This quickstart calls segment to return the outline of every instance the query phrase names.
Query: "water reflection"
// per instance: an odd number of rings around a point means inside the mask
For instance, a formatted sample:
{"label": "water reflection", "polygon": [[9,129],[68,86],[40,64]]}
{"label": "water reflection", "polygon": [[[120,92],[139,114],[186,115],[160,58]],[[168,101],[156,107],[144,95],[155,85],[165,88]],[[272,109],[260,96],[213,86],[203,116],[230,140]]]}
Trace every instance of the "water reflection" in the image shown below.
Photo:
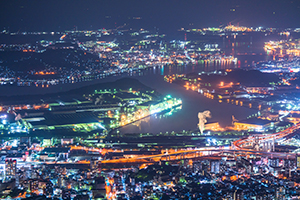
{"label": "water reflection", "polygon": [[150,117],[144,121],[129,125],[120,129],[120,133],[157,133],[172,132],[170,131],[180,132],[184,130],[198,130],[197,124],[198,122],[198,112],[206,110],[210,110],[212,114],[212,118],[208,122],[213,122],[218,121],[222,127],[228,126],[232,124],[232,114],[239,120],[244,119],[253,114],[257,112],[257,110],[225,103],[210,99],[209,99],[198,93],[193,91],[188,91],[183,87],[176,84],[171,84],[164,81],[160,75],[147,75],[149,76],[135,77],[144,84],[147,85],[156,90],[163,95],[170,95],[174,97],[182,99],[182,108],[177,110],[170,115],[163,113],[161,117],[161,115],[154,115]]}
{"label": "water reflection", "polygon": [[143,132],[146,130],[150,130],[152,125],[153,125],[156,123],[152,124],[154,119],[154,121],[164,121],[165,119],[170,117],[174,115],[180,110],[182,109],[182,106],[178,106],[178,107],[173,108],[170,110],[156,114],[146,117],[140,120],[125,126],[120,130],[122,130],[126,129],[127,130],[132,130],[129,132]]}
{"label": "water reflection", "polygon": [[[228,61],[206,61],[202,60],[195,64],[181,64],[175,65],[159,66],[151,68],[144,69],[137,71],[132,71],[127,75],[131,76],[135,76],[156,75],[162,75],[160,76],[175,74],[182,74],[196,72],[200,72],[204,71],[206,72],[218,70],[229,69],[234,68],[238,68],[240,67],[236,63]],[[124,74],[120,76],[126,76],[126,74]]]}

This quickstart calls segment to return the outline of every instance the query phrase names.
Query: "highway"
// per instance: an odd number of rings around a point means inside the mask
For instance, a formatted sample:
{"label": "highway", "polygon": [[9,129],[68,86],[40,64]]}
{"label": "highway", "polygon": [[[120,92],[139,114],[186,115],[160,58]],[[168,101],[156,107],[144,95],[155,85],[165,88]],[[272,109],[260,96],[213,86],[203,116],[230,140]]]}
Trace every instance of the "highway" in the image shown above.
{"label": "highway", "polygon": [[[153,155],[147,155],[135,156],[128,158],[124,158],[105,160],[100,161],[101,166],[115,165],[119,164],[123,165],[128,164],[136,165],[151,163],[157,163],[161,161],[178,161],[188,159],[196,160],[199,159],[210,159],[226,157],[233,157],[240,156],[244,157],[249,156],[264,156],[274,158],[296,158],[296,153],[277,152],[273,152],[269,150],[266,151],[256,150],[252,148],[265,142],[274,142],[278,140],[283,139],[293,133],[300,128],[300,123],[280,132],[272,134],[255,136],[251,136],[234,141],[230,147],[204,147],[192,149],[181,150]],[[90,148],[79,146],[74,146],[70,146],[72,150],[78,150],[93,151],[98,152],[103,155],[108,152],[115,151],[110,149]],[[38,161],[34,161],[30,160],[30,162],[38,163],[55,164],[89,164],[89,161],[71,162],[64,162],[48,161],[44,162]],[[1,148],[6,149],[10,147],[8,143]],[[39,147],[34,150],[40,151],[44,149]]]}
{"label": "highway", "polygon": [[231,147],[207,147],[199,148],[191,150],[182,150],[170,153],[160,154],[148,156],[137,156],[130,158],[125,158],[106,160],[101,161],[101,165],[120,164],[129,164],[156,163],[162,161],[177,161],[185,159],[197,159],[207,157],[225,157],[230,155],[237,156],[246,156],[250,155],[261,156],[265,156],[273,158],[295,158],[296,155],[293,153],[279,152],[261,151],[257,151],[250,148],[256,143],[260,143],[278,140],[288,136],[293,133],[300,128],[300,124],[296,125],[288,128],[280,132],[272,134],[257,136],[256,137],[250,136],[249,137],[240,139],[234,142]]}
{"label": "highway", "polygon": [[293,133],[300,128],[300,124],[297,124],[297,125],[290,127],[280,132],[272,134],[264,135],[253,137],[249,136],[248,138],[243,138],[233,142],[233,148],[240,150],[247,150],[249,149],[243,147],[248,146],[249,146],[254,144],[256,141],[260,143],[266,141],[274,140],[275,141],[279,139],[281,139]]}

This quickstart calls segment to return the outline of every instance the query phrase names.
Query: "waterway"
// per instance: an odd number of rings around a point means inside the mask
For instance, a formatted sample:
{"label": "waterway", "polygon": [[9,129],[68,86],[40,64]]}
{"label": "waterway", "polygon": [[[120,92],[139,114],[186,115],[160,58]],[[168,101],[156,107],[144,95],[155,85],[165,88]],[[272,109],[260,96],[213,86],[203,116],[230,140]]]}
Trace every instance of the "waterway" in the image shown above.
{"label": "waterway", "polygon": [[232,123],[232,116],[239,120],[244,119],[251,115],[257,113],[257,110],[225,103],[219,103],[218,101],[209,99],[198,93],[186,90],[186,89],[178,85],[165,82],[164,81],[162,76],[176,73],[179,74],[184,74],[193,72],[212,71],[231,68],[243,68],[248,67],[253,63],[263,60],[269,60],[271,58],[264,54],[260,54],[253,55],[238,55],[238,63],[226,62],[218,62],[200,63],[196,65],[187,65],[169,66],[154,68],[150,68],[146,70],[138,72],[134,72],[128,75],[135,77],[143,83],[155,89],[163,95],[172,95],[170,96],[181,98],[183,103],[181,109],[174,110],[171,112],[153,115],[135,123],[126,126],[119,129],[121,134],[124,133],[152,133],[156,134],[162,132],[181,132],[184,130],[189,131],[189,130],[197,132],[198,113],[207,110],[211,111],[213,117],[207,121],[210,122],[218,122],[223,127],[230,126]]}
{"label": "waterway", "polygon": [[136,133],[140,132],[145,133],[150,132],[148,133],[172,132],[170,131],[180,132],[184,130],[193,130],[197,131],[198,113],[206,110],[210,110],[212,114],[212,118],[208,119],[208,122],[214,122],[218,121],[222,127],[231,125],[232,121],[232,114],[238,119],[244,119],[253,114],[257,113],[257,110],[247,108],[225,103],[219,103],[218,101],[209,99],[198,93],[194,92],[190,90],[188,91],[184,88],[176,84],[172,84],[165,82],[161,76],[157,75],[138,77],[136,78],[146,85],[148,85],[155,89],[159,92],[164,95],[170,94],[171,96],[181,98],[183,103],[182,104],[182,108],[166,113],[153,115],[135,123],[126,126],[119,129],[121,134],[124,133]]}
{"label": "waterway", "polygon": [[[241,58],[238,63],[220,62],[200,63],[196,65],[189,65],[165,66],[136,71],[130,73],[87,82],[82,82],[71,84],[63,84],[52,86],[48,88],[28,87],[8,86],[0,87],[0,94],[10,95],[31,94],[51,93],[60,91],[64,91],[96,83],[112,81],[125,77],[131,77],[139,80],[146,85],[156,90],[164,95],[170,95],[177,98],[181,98],[183,102],[182,108],[173,112],[154,115],[130,125],[121,128],[119,133],[135,133],[139,132],[146,133],[150,133],[169,132],[173,131],[180,132],[183,130],[197,130],[198,117],[197,116],[198,112],[210,110],[212,114],[212,118],[207,121],[212,122],[218,121],[223,128],[231,124],[232,115],[234,115],[236,119],[243,119],[257,112],[256,110],[247,108],[224,103],[219,103],[218,101],[209,99],[195,92],[186,90],[178,85],[164,82],[163,77],[165,75],[177,73],[182,74],[194,72],[211,71],[230,68],[241,68],[245,67],[247,63],[255,62],[257,60],[265,60],[256,56],[248,56],[246,59]],[[253,62],[252,58],[256,58]]]}

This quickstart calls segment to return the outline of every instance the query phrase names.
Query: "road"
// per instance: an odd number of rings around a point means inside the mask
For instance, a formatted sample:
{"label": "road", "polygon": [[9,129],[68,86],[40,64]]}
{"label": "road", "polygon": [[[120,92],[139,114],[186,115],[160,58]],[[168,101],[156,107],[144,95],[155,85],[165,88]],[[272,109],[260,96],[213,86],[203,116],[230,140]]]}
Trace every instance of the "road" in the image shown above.
{"label": "road", "polygon": [[132,164],[153,163],[164,161],[174,161],[186,159],[194,159],[202,157],[206,157],[221,156],[223,157],[227,155],[244,156],[248,155],[265,156],[276,158],[293,158],[297,155],[293,153],[278,152],[258,151],[248,148],[253,146],[253,144],[272,140],[273,141],[286,137],[293,133],[300,128],[300,124],[296,125],[288,128],[280,132],[272,134],[258,136],[256,137],[250,136],[246,138],[240,139],[234,142],[233,142],[232,146],[227,148],[223,147],[207,147],[199,148],[191,150],[184,150],[178,151],[171,153],[161,154],[149,156],[138,156],[131,158],[125,158],[106,160],[101,161],[101,165],[120,164],[124,164],[128,163]]}

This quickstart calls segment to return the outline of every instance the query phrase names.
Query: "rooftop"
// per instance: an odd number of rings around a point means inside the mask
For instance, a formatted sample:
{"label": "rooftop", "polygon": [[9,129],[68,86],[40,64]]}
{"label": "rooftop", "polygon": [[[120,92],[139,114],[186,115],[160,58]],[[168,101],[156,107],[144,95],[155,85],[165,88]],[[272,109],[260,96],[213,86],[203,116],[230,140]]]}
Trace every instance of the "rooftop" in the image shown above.
{"label": "rooftop", "polygon": [[260,119],[258,118],[251,118],[247,119],[241,120],[235,123],[253,124],[256,125],[261,125],[263,126],[273,122],[274,121]]}
{"label": "rooftop", "polygon": [[46,113],[44,116],[45,120],[38,121],[34,121],[30,122],[33,126],[44,125],[50,126],[61,125],[71,124],[90,123],[95,123],[99,122],[99,118],[98,117],[95,113],[91,112],[81,112],[79,113],[74,112],[70,113],[58,114]]}

